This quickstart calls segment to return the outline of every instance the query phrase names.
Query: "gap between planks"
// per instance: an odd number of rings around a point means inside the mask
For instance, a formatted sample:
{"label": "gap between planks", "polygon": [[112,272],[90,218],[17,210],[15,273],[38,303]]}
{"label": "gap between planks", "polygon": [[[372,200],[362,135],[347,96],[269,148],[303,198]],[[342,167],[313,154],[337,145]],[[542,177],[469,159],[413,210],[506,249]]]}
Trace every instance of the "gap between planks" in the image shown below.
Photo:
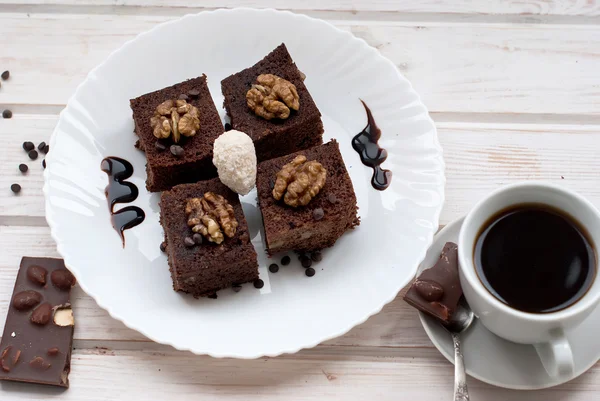
{"label": "gap between planks", "polygon": [[[438,128],[454,125],[470,125],[472,124],[501,125],[505,128],[509,126],[526,125],[550,126],[551,125],[571,125],[581,127],[586,125],[595,126],[600,126],[600,115],[574,114],[539,113],[509,113],[475,112],[434,112],[429,113]],[[58,116],[66,106],[66,104],[34,104],[9,103],[0,105],[4,109],[18,109],[19,113],[14,113],[12,119],[49,119],[56,120]]]}
{"label": "gap between planks", "polygon": [[[376,11],[347,9],[343,10],[326,9],[314,10],[283,7],[278,9],[327,20],[340,21],[352,25],[353,21],[362,25],[400,22],[405,23],[415,23],[420,22],[432,24],[438,23],[449,24],[537,24],[560,25],[594,25],[600,22],[600,15],[548,15],[529,13],[476,13],[438,12],[425,12],[421,11],[411,12],[387,10]],[[7,13],[24,14],[28,17],[34,14],[69,16],[67,15],[93,15],[100,16],[115,15],[124,16],[175,17],[223,8],[228,9],[235,8],[235,6],[212,7],[194,6],[151,6],[129,5],[101,5],[35,4],[25,4],[8,3],[0,5],[0,13]],[[270,8],[263,6],[259,6],[255,8]]]}

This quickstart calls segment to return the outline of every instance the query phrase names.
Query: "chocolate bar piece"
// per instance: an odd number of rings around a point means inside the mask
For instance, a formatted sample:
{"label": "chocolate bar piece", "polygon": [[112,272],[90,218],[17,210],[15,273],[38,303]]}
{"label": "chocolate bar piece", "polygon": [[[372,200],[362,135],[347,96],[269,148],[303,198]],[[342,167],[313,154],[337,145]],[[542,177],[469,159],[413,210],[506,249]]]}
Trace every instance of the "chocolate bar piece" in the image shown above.
{"label": "chocolate bar piece", "polygon": [[440,320],[444,323],[449,323],[452,316],[462,295],[462,290],[459,279],[458,264],[458,256],[457,245],[451,242],[447,242],[442,251],[440,258],[433,267],[423,271],[413,283],[403,299],[412,306]]}
{"label": "chocolate bar piece", "polygon": [[70,301],[70,290],[75,284],[75,278],[65,267],[63,260],[59,259],[23,257],[8,310],[7,318],[0,346],[0,380],[5,380],[52,385],[63,387],[69,387],[68,375],[70,371],[70,365],[74,326],[74,321]]}

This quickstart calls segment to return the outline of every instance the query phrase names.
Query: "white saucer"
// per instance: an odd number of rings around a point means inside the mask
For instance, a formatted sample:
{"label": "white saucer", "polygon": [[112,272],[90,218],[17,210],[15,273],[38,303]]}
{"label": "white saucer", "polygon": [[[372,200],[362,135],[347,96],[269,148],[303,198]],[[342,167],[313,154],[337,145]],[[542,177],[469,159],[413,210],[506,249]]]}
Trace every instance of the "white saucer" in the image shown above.
{"label": "white saucer", "polygon": [[[544,369],[533,346],[513,343],[502,339],[491,333],[477,320],[469,330],[462,335],[462,346],[468,375],[492,385],[512,389],[530,390],[546,388],[562,384],[582,374],[593,366],[600,358],[600,341],[597,341],[597,334],[600,330],[600,308],[596,308],[589,318],[578,327],[567,332],[574,356],[575,367],[573,376],[567,380],[551,378]],[[427,334],[435,346],[450,362],[454,363],[454,352],[451,337],[437,321],[419,311],[421,322]],[[435,264],[445,243],[449,241],[458,242],[459,232],[464,219],[462,218],[446,226],[435,236],[434,241],[427,253],[426,257],[418,269],[419,273]]]}

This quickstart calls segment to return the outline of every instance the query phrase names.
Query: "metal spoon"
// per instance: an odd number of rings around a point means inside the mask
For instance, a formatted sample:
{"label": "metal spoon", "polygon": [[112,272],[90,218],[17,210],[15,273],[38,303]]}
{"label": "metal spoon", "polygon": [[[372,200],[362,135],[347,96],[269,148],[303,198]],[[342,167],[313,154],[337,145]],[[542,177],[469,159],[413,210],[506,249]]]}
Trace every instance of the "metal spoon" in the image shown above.
{"label": "metal spoon", "polygon": [[461,349],[460,334],[468,329],[474,321],[474,314],[463,296],[460,300],[450,322],[444,326],[450,333],[452,336],[455,353],[455,373],[454,396],[454,401],[469,401],[468,387],[467,386],[465,368]]}

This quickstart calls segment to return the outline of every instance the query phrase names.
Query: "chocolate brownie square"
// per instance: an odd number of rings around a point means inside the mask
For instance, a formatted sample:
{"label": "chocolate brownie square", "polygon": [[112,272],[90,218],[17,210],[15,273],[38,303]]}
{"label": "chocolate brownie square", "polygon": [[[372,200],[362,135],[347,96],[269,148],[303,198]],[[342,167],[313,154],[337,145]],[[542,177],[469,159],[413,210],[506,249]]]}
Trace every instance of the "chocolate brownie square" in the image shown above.
{"label": "chocolate brownie square", "polygon": [[[222,90],[224,97],[224,106],[231,120],[232,128],[244,132],[250,136],[254,142],[259,162],[288,154],[322,144],[323,125],[320,112],[303,82],[303,74],[299,71],[287,50],[285,44],[281,44],[263,59],[253,66],[228,77],[221,82]],[[289,81],[296,86],[300,102],[300,107],[298,111],[292,110],[290,116],[285,120],[277,119],[267,120],[258,116],[247,105],[246,94],[260,74],[274,74]]]}
{"label": "chocolate brownie square", "polygon": [[[328,143],[286,156],[263,162],[258,165],[257,182],[258,200],[263,219],[265,239],[267,251],[270,255],[280,252],[291,250],[307,252],[333,246],[337,239],[346,231],[360,224],[357,214],[357,202],[352,183],[347,171],[337,141],[333,140]],[[273,187],[277,174],[284,165],[292,161],[298,155],[305,155],[308,161],[317,160],[327,171],[326,183],[317,196],[312,199],[308,205],[295,208],[287,205],[282,200],[276,201],[273,196]],[[322,217],[319,209],[323,210]]]}
{"label": "chocolate brownie square", "polygon": [[[146,153],[147,163],[147,189],[152,192],[158,192],[168,189],[177,184],[190,183],[215,177],[217,173],[212,163],[212,153],[214,140],[224,131],[220,116],[217,111],[208,88],[205,75],[153,92],[141,96],[130,101],[135,125],[135,131],[139,138],[137,146]],[[183,155],[178,157],[171,153],[170,146],[174,144],[171,138],[158,140],[154,135],[150,120],[154,114],[158,105],[170,99],[177,99],[182,95],[187,96],[187,102],[197,108],[199,112],[200,128],[194,136],[190,137],[182,136],[179,144],[183,149]]]}
{"label": "chocolate brownie square", "polygon": [[[214,294],[219,290],[238,284],[255,281],[258,277],[258,270],[257,255],[251,242],[247,225],[238,196],[217,179],[213,179],[193,184],[185,184],[179,185],[161,194],[161,223],[164,229],[167,247],[166,248],[174,290],[189,293],[196,297],[207,296]],[[193,235],[191,228],[187,224],[188,217],[185,211],[185,206],[188,199],[202,197],[207,191],[223,196],[233,207],[238,226],[235,234],[232,238],[226,237],[221,244],[212,243],[205,239],[202,244],[190,247],[185,244],[185,238]]]}

